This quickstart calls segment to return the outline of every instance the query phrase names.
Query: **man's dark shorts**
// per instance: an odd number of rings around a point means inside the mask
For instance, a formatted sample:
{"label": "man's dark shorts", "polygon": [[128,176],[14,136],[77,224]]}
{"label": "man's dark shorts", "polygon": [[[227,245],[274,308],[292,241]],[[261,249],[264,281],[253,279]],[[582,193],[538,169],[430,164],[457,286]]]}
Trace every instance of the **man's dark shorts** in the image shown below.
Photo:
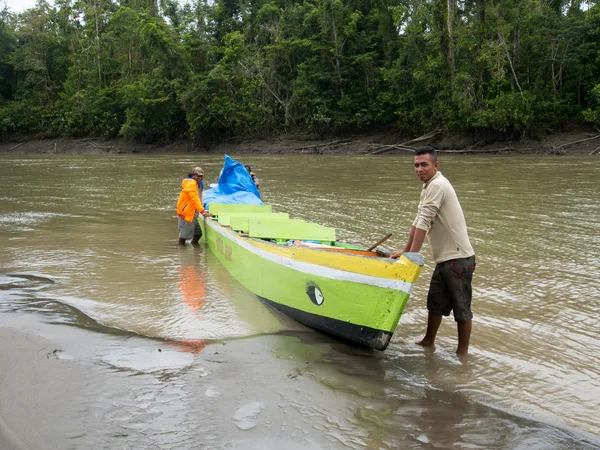
{"label": "man's dark shorts", "polygon": [[460,322],[471,320],[473,316],[471,309],[472,289],[471,285],[473,275],[476,265],[475,256],[457,259],[447,261],[437,264],[433,273],[427,298],[427,308],[431,313],[449,316],[451,309],[453,312],[455,321]]}

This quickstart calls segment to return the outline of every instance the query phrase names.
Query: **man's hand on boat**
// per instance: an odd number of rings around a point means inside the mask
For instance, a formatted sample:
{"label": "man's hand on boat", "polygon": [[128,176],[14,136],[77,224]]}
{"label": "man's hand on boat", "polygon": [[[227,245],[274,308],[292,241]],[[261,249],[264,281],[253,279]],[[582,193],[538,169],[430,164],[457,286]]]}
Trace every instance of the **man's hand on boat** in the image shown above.
{"label": "man's hand on boat", "polygon": [[390,254],[389,257],[393,259],[397,259],[404,253],[401,251],[395,251]]}
{"label": "man's hand on boat", "polygon": [[212,216],[212,215],[209,211],[205,210],[201,213],[205,218],[213,217]]}

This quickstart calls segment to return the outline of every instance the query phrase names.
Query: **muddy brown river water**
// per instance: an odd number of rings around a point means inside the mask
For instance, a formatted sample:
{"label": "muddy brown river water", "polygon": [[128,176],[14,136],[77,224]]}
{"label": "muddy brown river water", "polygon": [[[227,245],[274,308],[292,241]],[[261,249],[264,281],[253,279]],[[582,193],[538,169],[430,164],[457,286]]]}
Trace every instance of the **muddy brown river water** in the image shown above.
{"label": "muddy brown river water", "polygon": [[[600,448],[600,338],[598,323],[600,300],[600,165],[596,157],[442,157],[440,169],[454,185],[463,207],[478,260],[474,281],[474,317],[471,353],[466,359],[455,356],[455,325],[451,319],[444,320],[435,349],[425,349],[413,344],[423,334],[426,319],[425,298],[433,265],[428,247],[424,248],[425,268],[389,348],[385,352],[369,351],[342,343],[298,324],[266,307],[227,273],[207,247],[176,247],[177,222],[174,210],[181,178],[194,166],[203,165],[208,183],[217,179],[223,156],[62,156],[0,155],[0,331],[31,336],[31,341],[20,350],[6,337],[0,347],[0,361],[16,361],[15,353],[29,351],[38,371],[19,386],[19,373],[28,367],[5,362],[0,368],[0,438],[16,448],[131,449],[237,448],[248,449],[343,449],[466,448],[499,449]],[[252,167],[259,177],[264,200],[281,212],[336,228],[339,239],[367,246],[391,231],[395,234],[383,247],[401,249],[415,212],[420,188],[409,156],[368,157],[362,156],[233,156]],[[32,399],[7,405],[6,398],[19,398],[14,389],[38,393]]]}

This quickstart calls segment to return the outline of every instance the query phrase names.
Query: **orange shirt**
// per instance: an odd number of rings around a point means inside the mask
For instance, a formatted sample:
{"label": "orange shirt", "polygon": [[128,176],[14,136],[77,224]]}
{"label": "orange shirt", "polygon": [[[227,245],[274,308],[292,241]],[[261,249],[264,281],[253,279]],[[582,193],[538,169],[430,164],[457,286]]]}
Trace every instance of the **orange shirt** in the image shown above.
{"label": "orange shirt", "polygon": [[182,181],[182,189],[177,204],[177,212],[178,216],[188,222],[192,222],[197,211],[202,214],[205,209],[202,204],[198,183],[192,178],[187,178]]}

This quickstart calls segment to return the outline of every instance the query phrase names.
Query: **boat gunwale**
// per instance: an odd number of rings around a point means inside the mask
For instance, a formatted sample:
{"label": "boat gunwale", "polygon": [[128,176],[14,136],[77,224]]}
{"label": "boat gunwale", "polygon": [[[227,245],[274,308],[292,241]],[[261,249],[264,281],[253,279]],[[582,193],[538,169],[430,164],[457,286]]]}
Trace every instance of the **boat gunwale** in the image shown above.
{"label": "boat gunwale", "polygon": [[246,234],[235,231],[230,226],[221,224],[217,221],[212,220],[209,218],[206,220],[211,220],[211,223],[218,225],[223,229],[229,232],[234,236],[241,239],[245,239],[248,242],[257,242],[261,244],[267,244],[272,245],[278,248],[293,248],[314,251],[320,251],[328,253],[339,253],[348,256],[354,256],[362,258],[372,258],[388,262],[390,258],[387,256],[380,256],[377,252],[373,251],[354,249],[348,249],[340,247],[322,248],[324,247],[313,247],[293,244],[291,245],[287,245],[281,244],[260,238],[251,237]]}
{"label": "boat gunwale", "polygon": [[[368,285],[379,288],[396,290],[411,295],[414,284],[414,281],[405,281],[400,279],[367,274],[360,272],[349,271],[342,268],[332,267],[312,262],[295,259],[288,255],[281,255],[263,248],[255,244],[250,240],[259,241],[257,239],[242,237],[231,229],[219,224],[215,221],[205,218],[205,224],[208,220],[208,225],[215,231],[220,234],[259,257],[266,259],[276,264],[283,264],[277,259],[284,259],[291,262],[291,264],[284,264],[291,269],[306,273],[340,281],[343,281]],[[370,258],[356,255],[347,255],[341,254],[342,256],[351,257]],[[388,258],[376,258],[386,263],[390,262]],[[261,241],[259,242],[267,244],[276,245],[270,242]],[[266,257],[259,253],[264,252],[270,256]],[[282,245],[277,247],[285,249]]]}

